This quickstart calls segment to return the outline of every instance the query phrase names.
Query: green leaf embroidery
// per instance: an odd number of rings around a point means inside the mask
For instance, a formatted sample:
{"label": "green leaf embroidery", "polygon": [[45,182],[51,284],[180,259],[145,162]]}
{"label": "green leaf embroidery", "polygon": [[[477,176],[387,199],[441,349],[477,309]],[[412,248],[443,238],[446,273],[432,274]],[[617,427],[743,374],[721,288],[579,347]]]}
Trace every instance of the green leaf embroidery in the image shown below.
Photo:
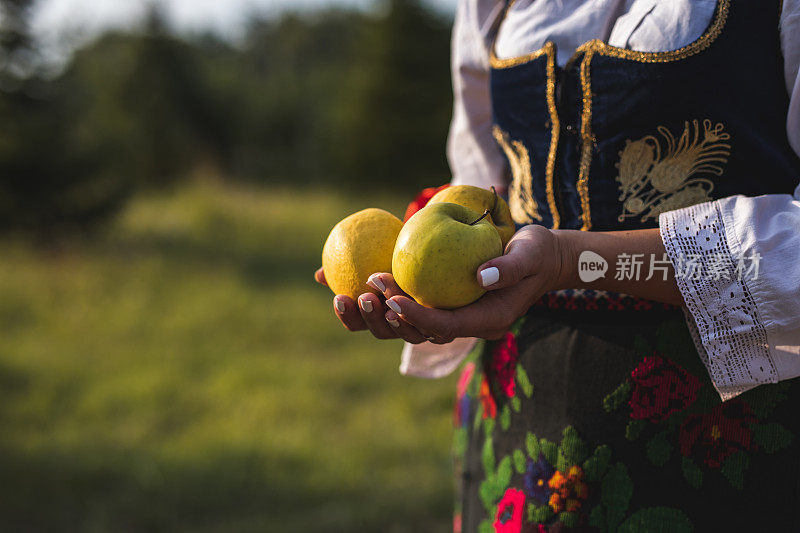
{"label": "green leaf embroidery", "polygon": [[703,471],[696,465],[692,459],[684,457],[682,461],[682,473],[687,482],[694,488],[698,488],[702,485],[703,477]]}
{"label": "green leaf embroidery", "polygon": [[591,527],[599,529],[602,532],[606,530],[606,521],[604,511],[602,505],[596,505],[592,510],[589,517],[589,524]]}
{"label": "green leaf embroidery", "polygon": [[572,465],[558,452],[555,467],[558,471],[567,472]]}
{"label": "green leaf embroidery", "polygon": [[571,512],[563,512],[558,515],[559,521],[563,523],[566,527],[570,527],[570,528],[578,526],[579,517],[577,513]]}
{"label": "green leaf embroidery", "polygon": [[527,374],[522,365],[517,365],[517,370],[516,377],[517,381],[521,388],[524,395],[528,398],[532,397],[533,391],[533,386]]}
{"label": "green leaf embroidery", "polygon": [[512,408],[515,412],[519,413],[521,409],[521,403],[520,399],[516,396],[512,396],[510,399],[510,403]]}
{"label": "green leaf embroidery", "polygon": [[656,466],[663,466],[668,461],[672,451],[672,446],[666,437],[666,432],[662,431],[654,436],[646,445],[646,454],[649,460]]}
{"label": "green leaf embroidery", "polygon": [[744,484],[744,473],[749,465],[749,459],[745,452],[741,451],[738,451],[727,458],[721,469],[722,473],[734,487],[742,489]]}
{"label": "green leaf embroidery", "polygon": [[585,443],[580,437],[577,431],[572,426],[568,426],[563,431],[563,438],[557,452],[566,459],[570,466],[578,464],[588,457],[588,449]]}
{"label": "green leaf embroidery", "polygon": [[546,439],[542,438],[539,442],[540,446],[540,453],[543,454],[548,463],[554,466],[557,462],[558,449],[556,445],[552,442]]}
{"label": "green leaf embroidery", "polygon": [[758,424],[753,426],[754,435],[754,439],[757,445],[764,451],[769,454],[774,453],[789,446],[794,437],[790,431],[781,425],[773,423],[767,424]]}
{"label": "green leaf embroidery", "polygon": [[625,435],[629,441],[633,441],[637,439],[640,435],[647,424],[647,422],[643,420],[630,420],[626,426]]}
{"label": "green leaf embroidery", "polygon": [[528,517],[528,521],[533,524],[545,523],[552,519],[554,514],[551,508],[546,505],[540,506],[530,503],[527,508]]}
{"label": "green leaf embroidery", "polygon": [[635,533],[665,531],[672,533],[690,533],[693,528],[691,523],[687,516],[681,511],[676,509],[663,507],[656,507],[642,509],[632,514],[618,529],[616,533]]}
{"label": "green leaf embroidery", "polygon": [[620,385],[614,391],[604,398],[603,403],[603,407],[608,413],[618,410],[629,398],[631,391],[631,383],[627,380]]}
{"label": "green leaf embroidery", "polygon": [[538,460],[540,453],[540,449],[539,442],[536,436],[529,431],[526,435],[526,449],[529,457],[536,461]]}
{"label": "green leaf embroidery", "polygon": [[509,429],[511,421],[511,413],[508,405],[504,405],[500,413],[499,420],[500,426],[504,432]]}
{"label": "green leaf embroidery", "polygon": [[483,409],[482,404],[478,403],[475,414],[473,422],[473,430],[477,432],[480,426],[481,426],[483,414]]}
{"label": "green leaf embroidery", "polygon": [[588,481],[595,482],[599,481],[605,473],[609,464],[611,456],[611,448],[606,445],[602,445],[596,448],[592,456],[584,462],[583,469]]}
{"label": "green leaf embroidery", "polygon": [[497,470],[496,483],[503,493],[510,483],[512,475],[512,461],[510,456],[505,456],[500,462]]}
{"label": "green leaf embroidery", "polygon": [[480,499],[484,507],[490,515],[493,514],[496,502],[498,501],[502,494],[503,493],[498,493],[497,485],[496,485],[493,473],[491,476],[486,478],[480,485],[478,491]]}
{"label": "green leaf embroidery", "polygon": [[465,454],[467,446],[467,432],[466,428],[460,427],[455,430],[454,435],[453,449],[454,453],[457,457],[463,457]]}
{"label": "green leaf embroidery", "polygon": [[492,523],[489,519],[485,519],[481,521],[478,527],[478,533],[495,533],[495,529]]}
{"label": "green leaf embroidery", "polygon": [[515,449],[512,454],[515,468],[516,472],[523,475],[526,471],[527,464],[526,463],[526,459],[524,454],[521,450]]}
{"label": "green leaf embroidery", "polygon": [[494,431],[495,424],[495,420],[491,418],[486,418],[483,420],[484,428],[484,435],[487,437],[491,437]]}
{"label": "green leaf embroidery", "polygon": [[608,531],[615,531],[617,527],[624,517],[627,511],[633,492],[633,485],[626,466],[621,463],[616,463],[604,477],[601,486],[601,502],[606,508]]}
{"label": "green leaf embroidery", "polygon": [[486,475],[488,476],[493,474],[495,470],[495,457],[493,447],[493,441],[491,437],[490,437],[485,440],[482,452],[482,462]]}

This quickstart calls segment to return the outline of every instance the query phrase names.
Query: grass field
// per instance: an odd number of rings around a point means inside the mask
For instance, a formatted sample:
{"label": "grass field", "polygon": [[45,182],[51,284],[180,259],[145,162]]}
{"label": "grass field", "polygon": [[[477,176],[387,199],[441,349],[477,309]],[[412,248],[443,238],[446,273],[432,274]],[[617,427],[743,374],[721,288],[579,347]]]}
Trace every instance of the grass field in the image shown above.
{"label": "grass field", "polygon": [[232,189],[199,184],[173,194],[139,199],[94,241],[69,243],[47,251],[10,238],[0,242],[0,529],[4,531],[303,531],[446,531],[451,521],[451,409],[455,377],[433,382],[401,377],[397,371],[401,344],[346,332],[331,314],[332,293],[311,281],[324,239],[335,222],[357,209],[379,205],[401,215],[406,199],[364,195],[348,199],[332,193],[281,189]]}

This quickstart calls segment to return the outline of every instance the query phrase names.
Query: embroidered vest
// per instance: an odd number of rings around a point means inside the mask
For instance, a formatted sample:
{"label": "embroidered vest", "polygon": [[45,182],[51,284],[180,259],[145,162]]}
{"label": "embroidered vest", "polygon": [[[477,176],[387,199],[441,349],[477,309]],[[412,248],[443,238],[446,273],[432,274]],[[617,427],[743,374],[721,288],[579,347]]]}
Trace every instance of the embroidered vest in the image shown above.
{"label": "embroidered vest", "polygon": [[550,41],[541,49],[519,58],[499,59],[492,53],[490,74],[495,137],[508,158],[513,177],[508,201],[517,224],[535,223],[558,229],[614,230],[656,227],[660,213],[735,194],[792,193],[800,176],[800,160],[789,145],[785,129],[789,98],[786,90],[778,28],[780,13],[777,4],[760,0],[719,0],[709,28],[698,40],[676,51],[647,53],[613,47],[595,39],[582,45],[564,68],[555,65],[556,49]]}

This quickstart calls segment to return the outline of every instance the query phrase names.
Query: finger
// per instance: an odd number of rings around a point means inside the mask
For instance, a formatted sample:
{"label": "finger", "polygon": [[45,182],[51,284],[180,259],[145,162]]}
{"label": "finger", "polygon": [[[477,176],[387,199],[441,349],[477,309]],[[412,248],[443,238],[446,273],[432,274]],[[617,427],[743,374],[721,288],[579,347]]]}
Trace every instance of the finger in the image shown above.
{"label": "finger", "polygon": [[406,322],[413,326],[425,338],[433,342],[444,343],[452,341],[457,335],[452,311],[429,308],[422,306],[412,299],[405,296],[395,296],[386,301],[387,306]]}
{"label": "finger", "polygon": [[419,331],[407,322],[401,319],[399,315],[394,310],[390,310],[385,313],[385,320],[394,330],[397,335],[406,341],[415,344],[419,344],[428,340]]}
{"label": "finger", "polygon": [[366,326],[375,337],[379,339],[384,339],[397,338],[398,334],[390,325],[387,321],[384,315],[386,308],[381,298],[373,293],[366,293],[359,296],[358,303],[362,318]]}
{"label": "finger", "polygon": [[398,286],[392,274],[388,273],[374,273],[368,279],[367,284],[378,290],[387,298],[400,295],[407,296],[405,292]]}
{"label": "finger", "polygon": [[334,297],[333,304],[335,314],[346,328],[351,331],[357,331],[366,329],[366,325],[354,301],[350,297],[343,295],[338,295]]}
{"label": "finger", "polygon": [[323,268],[319,268],[314,274],[315,281],[323,285],[327,286],[326,278],[325,277]]}
{"label": "finger", "polygon": [[499,338],[518,315],[517,311],[507,303],[508,298],[497,293],[488,293],[473,304],[453,310],[443,310],[427,308],[406,297],[394,297],[386,303],[391,309],[396,305],[401,309],[400,316],[412,325],[425,336],[435,338],[432,342],[447,343],[458,337],[477,337],[489,339]]}
{"label": "finger", "polygon": [[530,246],[526,246],[527,241],[523,239],[516,240],[512,239],[507,246],[505,255],[492,259],[478,268],[477,277],[478,282],[487,290],[496,290],[506,288],[517,284],[524,278],[532,273],[533,265],[533,259]]}

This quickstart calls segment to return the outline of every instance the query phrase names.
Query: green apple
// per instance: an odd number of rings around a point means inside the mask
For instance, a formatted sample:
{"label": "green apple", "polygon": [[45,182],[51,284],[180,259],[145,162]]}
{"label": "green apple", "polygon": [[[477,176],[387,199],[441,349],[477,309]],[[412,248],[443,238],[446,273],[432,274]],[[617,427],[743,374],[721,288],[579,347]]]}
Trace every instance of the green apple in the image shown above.
{"label": "green apple", "polygon": [[474,302],[486,292],[476,280],[478,266],[503,254],[502,241],[496,229],[486,216],[461,205],[447,202],[441,202],[428,205],[413,215],[405,224],[398,236],[392,258],[392,272],[399,287],[422,305],[435,308],[450,309],[461,307]]}
{"label": "green apple", "polygon": [[504,248],[517,230],[508,205],[504,199],[498,196],[494,188],[488,189],[467,185],[456,185],[447,188],[437,193],[430,199],[429,204],[441,202],[447,202],[462,205],[480,213],[489,210],[489,221],[493,223],[500,235]]}

